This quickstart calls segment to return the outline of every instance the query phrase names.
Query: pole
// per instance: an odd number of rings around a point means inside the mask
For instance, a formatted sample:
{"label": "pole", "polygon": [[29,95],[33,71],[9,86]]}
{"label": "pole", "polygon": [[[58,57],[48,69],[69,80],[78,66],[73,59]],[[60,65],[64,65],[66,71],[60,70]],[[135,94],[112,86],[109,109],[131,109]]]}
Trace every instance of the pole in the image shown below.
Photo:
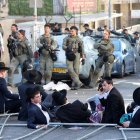
{"label": "pole", "polygon": [[36,22],[37,20],[37,0],[34,0],[34,16]]}
{"label": "pole", "polygon": [[81,5],[80,8],[80,19],[79,28],[81,32],[81,24],[82,26],[81,21]]}
{"label": "pole", "polygon": [[108,5],[109,9],[108,7],[108,13],[109,25],[109,29],[112,29],[112,17],[111,13],[112,11],[111,0],[108,0]]}

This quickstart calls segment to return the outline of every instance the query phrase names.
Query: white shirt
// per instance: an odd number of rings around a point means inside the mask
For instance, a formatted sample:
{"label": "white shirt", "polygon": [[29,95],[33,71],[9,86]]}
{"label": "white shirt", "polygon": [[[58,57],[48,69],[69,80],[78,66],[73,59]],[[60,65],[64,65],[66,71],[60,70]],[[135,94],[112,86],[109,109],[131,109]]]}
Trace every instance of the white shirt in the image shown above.
{"label": "white shirt", "polygon": [[140,109],[140,106],[136,106],[134,109],[133,113],[132,114],[132,118],[134,116],[136,112]]}
{"label": "white shirt", "polygon": [[103,99],[101,98],[107,99],[108,96],[110,91],[106,92],[104,92],[104,93],[99,95],[99,99]]}
{"label": "white shirt", "polygon": [[40,109],[45,116],[47,121],[47,125],[49,123],[50,119],[50,117],[47,111],[43,111],[41,106],[38,102],[38,104],[36,104]]}

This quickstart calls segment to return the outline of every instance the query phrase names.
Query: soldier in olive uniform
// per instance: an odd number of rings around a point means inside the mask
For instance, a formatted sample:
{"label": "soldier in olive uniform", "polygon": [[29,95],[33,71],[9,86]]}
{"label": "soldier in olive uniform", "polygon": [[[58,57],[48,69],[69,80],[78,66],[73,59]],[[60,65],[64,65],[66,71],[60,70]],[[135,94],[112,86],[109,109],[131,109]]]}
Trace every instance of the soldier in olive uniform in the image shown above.
{"label": "soldier in olive uniform", "polygon": [[113,54],[114,48],[114,47],[109,38],[110,34],[110,31],[108,30],[104,30],[103,35],[103,39],[102,39],[95,44],[94,47],[96,49],[98,49],[99,55],[98,53],[98,57],[96,61],[96,68],[92,76],[94,77],[91,78],[90,87],[95,87],[96,84],[99,77],[99,75],[103,65],[104,65],[104,76],[107,77],[111,77],[111,73],[113,64],[115,58]]}
{"label": "soldier in olive uniform", "polygon": [[20,63],[21,67],[22,65],[25,60],[32,59],[33,57],[33,53],[31,47],[31,46],[28,40],[25,36],[25,31],[23,30],[19,30],[18,34],[18,38],[13,49],[14,49],[13,52],[13,57],[11,61],[9,68],[10,66],[10,68],[8,72],[8,82],[9,86],[14,86],[13,83],[13,78],[15,69],[17,68]]}
{"label": "soldier in olive uniform", "polygon": [[39,49],[40,57],[40,70],[43,76],[43,84],[47,84],[51,81],[52,73],[53,65],[54,63],[51,57],[50,52],[51,51],[56,49],[57,47],[57,43],[54,39],[52,35],[51,36],[50,31],[51,29],[49,24],[45,24],[47,25],[44,25],[44,31],[45,31],[44,35],[40,35],[42,36],[37,40],[37,45]]}
{"label": "soldier in olive uniform", "polygon": [[70,35],[68,37],[64,38],[63,43],[63,49],[65,50],[66,54],[66,61],[69,75],[71,76],[72,82],[73,80],[72,87],[73,89],[77,89],[85,86],[83,84],[79,79],[79,72],[80,58],[84,59],[85,57],[84,52],[84,48],[82,40],[78,37],[77,32],[78,34],[78,28],[74,26],[73,25],[70,29]]}
{"label": "soldier in olive uniform", "polygon": [[9,36],[7,42],[8,40],[8,44],[7,45],[10,57],[10,63],[13,57],[14,45],[14,43],[17,41],[18,37],[18,26],[16,24],[12,24],[11,29],[11,34]]}

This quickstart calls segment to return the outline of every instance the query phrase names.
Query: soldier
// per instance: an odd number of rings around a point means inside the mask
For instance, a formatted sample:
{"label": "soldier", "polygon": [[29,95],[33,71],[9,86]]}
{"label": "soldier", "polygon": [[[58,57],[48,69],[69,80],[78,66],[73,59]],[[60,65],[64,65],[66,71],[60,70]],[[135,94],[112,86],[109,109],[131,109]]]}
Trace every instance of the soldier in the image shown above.
{"label": "soldier", "polygon": [[32,59],[33,57],[33,53],[31,49],[31,46],[28,40],[25,36],[25,31],[23,30],[19,30],[18,34],[18,38],[16,42],[15,40],[13,51],[13,57],[10,64],[10,68],[8,72],[8,82],[9,86],[14,86],[13,83],[13,76],[15,69],[18,67],[19,63],[22,67],[22,65],[25,60]]}
{"label": "soldier", "polygon": [[37,40],[37,45],[39,49],[40,57],[40,70],[43,76],[43,80],[45,81],[41,81],[44,83],[42,84],[47,84],[51,81],[52,73],[53,63],[54,63],[51,57],[50,52],[51,51],[55,50],[57,46],[57,42],[55,41],[53,37],[50,33],[50,26],[49,24],[45,24],[44,27],[44,31],[45,31],[44,35],[40,35],[42,36]]}
{"label": "soldier", "polygon": [[104,30],[103,35],[103,39],[102,39],[97,43],[95,44],[94,48],[97,49],[98,49],[99,55],[98,53],[98,57],[96,61],[96,68],[93,74],[93,77],[91,79],[90,85],[88,86],[93,87],[96,85],[96,84],[99,77],[99,75],[103,65],[104,65],[104,76],[107,77],[111,77],[111,73],[113,64],[115,58],[113,54],[114,48],[114,47],[109,38],[110,34],[110,31],[108,30]]}
{"label": "soldier", "polygon": [[11,29],[11,35],[9,35],[8,40],[8,44],[7,45],[10,57],[10,62],[12,60],[13,54],[14,48],[13,50],[14,46],[14,42],[17,41],[18,37],[18,26],[16,24],[12,24]]}
{"label": "soldier", "polygon": [[79,70],[80,60],[80,56],[84,61],[85,56],[84,52],[84,48],[82,40],[78,37],[77,32],[78,34],[78,28],[76,26],[72,26],[70,29],[70,35],[68,37],[64,38],[63,43],[63,49],[65,50],[66,54],[66,61],[69,74],[73,82],[72,85],[72,89],[79,89],[80,87],[84,87],[83,83],[79,80]]}

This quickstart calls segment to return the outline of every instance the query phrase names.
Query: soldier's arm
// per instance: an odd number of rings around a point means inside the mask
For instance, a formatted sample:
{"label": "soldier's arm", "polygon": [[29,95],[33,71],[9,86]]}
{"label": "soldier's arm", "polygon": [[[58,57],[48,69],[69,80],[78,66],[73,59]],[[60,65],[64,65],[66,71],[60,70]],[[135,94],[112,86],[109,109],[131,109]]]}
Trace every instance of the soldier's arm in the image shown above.
{"label": "soldier's arm", "polygon": [[33,54],[32,47],[28,40],[26,40],[25,43],[28,50],[28,55],[32,58],[33,58]]}
{"label": "soldier's arm", "polygon": [[39,48],[43,47],[43,46],[42,42],[41,44],[42,36],[38,38],[36,44],[37,42],[37,47]]}
{"label": "soldier's arm", "polygon": [[63,50],[66,50],[67,48],[67,38],[66,36],[63,40],[63,45],[62,46]]}
{"label": "soldier's arm", "polygon": [[101,45],[103,44],[99,45],[99,48],[106,51],[112,49],[112,46],[114,48],[112,43],[111,42],[106,45]]}
{"label": "soldier's arm", "polygon": [[54,39],[52,36],[51,41],[52,39],[50,48],[53,50],[55,50],[57,47],[57,41],[55,40]]}
{"label": "soldier's arm", "polygon": [[98,49],[100,45],[100,43],[95,43],[94,46],[95,49]]}
{"label": "soldier's arm", "polygon": [[81,47],[81,55],[83,59],[85,56],[84,49],[84,45],[82,40],[81,39],[79,40],[80,42],[79,46],[80,45],[79,47]]}

